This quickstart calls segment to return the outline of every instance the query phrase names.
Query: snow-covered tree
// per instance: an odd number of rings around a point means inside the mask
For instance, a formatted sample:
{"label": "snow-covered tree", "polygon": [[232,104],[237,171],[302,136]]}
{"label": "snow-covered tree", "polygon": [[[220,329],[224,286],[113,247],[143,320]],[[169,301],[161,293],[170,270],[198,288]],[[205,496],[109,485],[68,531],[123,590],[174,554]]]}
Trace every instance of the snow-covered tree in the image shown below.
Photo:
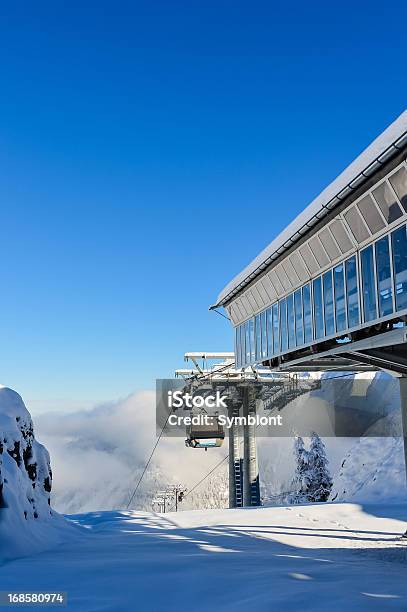
{"label": "snow-covered tree", "polygon": [[321,438],[314,432],[311,438],[310,449],[308,455],[308,463],[310,483],[307,492],[308,501],[313,502],[324,502],[328,500],[332,488],[333,482],[329,472],[325,446]]}
{"label": "snow-covered tree", "polygon": [[291,503],[297,504],[308,501],[308,493],[311,482],[309,463],[309,453],[305,448],[303,438],[296,435],[294,443],[294,453],[296,464],[295,474],[292,483],[292,489],[293,493],[291,499]]}

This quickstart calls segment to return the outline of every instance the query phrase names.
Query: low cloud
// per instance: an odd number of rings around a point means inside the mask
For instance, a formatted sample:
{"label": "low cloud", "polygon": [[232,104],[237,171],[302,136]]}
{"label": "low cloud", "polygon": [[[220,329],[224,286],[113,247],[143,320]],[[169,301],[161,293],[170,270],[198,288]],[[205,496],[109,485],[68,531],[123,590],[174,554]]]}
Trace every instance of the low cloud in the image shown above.
{"label": "low cloud", "polygon": [[[155,421],[155,392],[143,391],[131,395],[123,400],[98,405],[91,409],[65,413],[50,413],[39,415],[35,418],[36,435],[41,442],[45,444],[50,453],[54,477],[52,500],[54,507],[61,512],[75,512],[116,508],[124,508],[156,440]],[[135,507],[149,508],[152,495],[160,487],[178,482],[190,488],[219,462],[227,452],[227,442],[219,449],[212,449],[208,452],[186,448],[182,438],[167,438],[163,437],[158,446],[140,489],[140,495],[135,501]]]}

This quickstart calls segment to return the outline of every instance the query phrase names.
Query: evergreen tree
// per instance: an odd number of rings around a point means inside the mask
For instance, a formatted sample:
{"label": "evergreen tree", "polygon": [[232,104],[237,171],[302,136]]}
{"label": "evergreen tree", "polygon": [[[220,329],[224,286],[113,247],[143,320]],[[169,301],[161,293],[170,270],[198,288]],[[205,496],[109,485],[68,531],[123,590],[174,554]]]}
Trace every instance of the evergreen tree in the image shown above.
{"label": "evergreen tree", "polygon": [[325,446],[321,438],[315,433],[313,433],[311,438],[310,449],[308,455],[310,484],[307,493],[308,501],[315,502],[324,502],[328,500],[332,488],[333,482],[329,472]]}
{"label": "evergreen tree", "polygon": [[294,452],[296,463],[296,468],[294,478],[292,482],[292,486],[293,494],[291,498],[291,503],[297,504],[308,501],[308,492],[311,484],[311,480],[309,466],[309,453],[305,448],[303,438],[296,435],[294,443]]}

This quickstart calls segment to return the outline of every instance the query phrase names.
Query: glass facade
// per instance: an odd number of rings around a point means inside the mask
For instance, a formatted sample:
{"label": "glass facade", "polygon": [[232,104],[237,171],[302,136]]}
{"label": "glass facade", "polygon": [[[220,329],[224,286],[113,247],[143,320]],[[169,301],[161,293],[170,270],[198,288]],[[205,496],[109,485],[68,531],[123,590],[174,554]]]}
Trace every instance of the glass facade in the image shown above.
{"label": "glass facade", "polygon": [[392,280],[390,256],[389,241],[388,236],[387,236],[377,241],[375,245],[376,266],[377,272],[378,296],[379,317],[391,314],[393,311],[393,299]]}
{"label": "glass facade", "polygon": [[322,277],[319,277],[313,281],[313,299],[314,305],[315,339],[323,338],[324,334],[324,324],[323,309],[322,286]]}
{"label": "glass facade", "polygon": [[407,241],[406,226],[402,226],[391,234],[392,243],[393,263],[394,270],[395,296],[396,310],[399,311],[407,308]]}
{"label": "glass facade", "polygon": [[346,328],[346,314],[345,291],[344,266],[345,265],[341,264],[335,267],[333,271],[334,282],[335,308],[336,330],[338,332],[344,331]]}
{"label": "glass facade", "polygon": [[371,321],[377,318],[376,307],[376,298],[375,277],[373,253],[373,246],[369,246],[361,252],[361,265],[362,283],[363,307],[364,321]]}
{"label": "glass facade", "polygon": [[280,310],[280,335],[281,333],[280,342],[280,348],[281,352],[287,351],[288,347],[287,321],[287,304],[286,299],[282,299],[279,304]]}
{"label": "glass facade", "polygon": [[295,323],[294,306],[294,295],[292,294],[287,297],[287,307],[288,329],[288,345],[290,349],[295,347],[296,345]]}
{"label": "glass facade", "polygon": [[304,343],[303,334],[303,325],[302,302],[302,296],[301,289],[298,289],[294,294],[295,319],[296,339],[296,345],[300,346]]}
{"label": "glass facade", "polygon": [[[273,305],[237,327],[235,333],[235,347],[238,368],[244,366],[320,342],[326,338],[345,335],[349,331],[378,322],[384,317],[391,318],[402,311],[407,312],[407,228],[404,224],[312,280],[285,297],[277,301]],[[399,191],[404,187],[398,184]]]}
{"label": "glass facade", "polygon": [[323,275],[324,308],[325,318],[325,335],[328,336],[333,335],[335,331],[334,310],[333,295],[332,270],[331,270]]}
{"label": "glass facade", "polygon": [[345,262],[346,278],[347,311],[348,319],[348,328],[352,328],[360,324],[359,301],[359,296],[358,281],[356,257],[354,256]]}
{"label": "glass facade", "polygon": [[304,337],[304,341],[306,345],[311,344],[313,337],[313,324],[312,320],[311,297],[311,287],[309,283],[302,288],[303,306]]}

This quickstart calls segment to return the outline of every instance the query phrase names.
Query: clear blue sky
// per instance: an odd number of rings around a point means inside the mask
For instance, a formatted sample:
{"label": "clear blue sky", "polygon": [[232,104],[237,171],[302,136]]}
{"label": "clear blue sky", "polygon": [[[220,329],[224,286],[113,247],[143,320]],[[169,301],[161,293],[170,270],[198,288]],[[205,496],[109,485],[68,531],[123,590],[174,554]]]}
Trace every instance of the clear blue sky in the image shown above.
{"label": "clear blue sky", "polygon": [[0,101],[0,188],[1,218],[0,381],[19,390],[34,410],[66,408],[123,396],[136,389],[153,388],[155,378],[171,376],[186,350],[231,350],[232,336],[227,321],[206,310],[224,284],[239,271],[406,106],[406,61],[405,44],[407,11],[405,3],[339,2],[293,3],[204,1],[150,2],[18,2],[0,9],[1,92]]}

